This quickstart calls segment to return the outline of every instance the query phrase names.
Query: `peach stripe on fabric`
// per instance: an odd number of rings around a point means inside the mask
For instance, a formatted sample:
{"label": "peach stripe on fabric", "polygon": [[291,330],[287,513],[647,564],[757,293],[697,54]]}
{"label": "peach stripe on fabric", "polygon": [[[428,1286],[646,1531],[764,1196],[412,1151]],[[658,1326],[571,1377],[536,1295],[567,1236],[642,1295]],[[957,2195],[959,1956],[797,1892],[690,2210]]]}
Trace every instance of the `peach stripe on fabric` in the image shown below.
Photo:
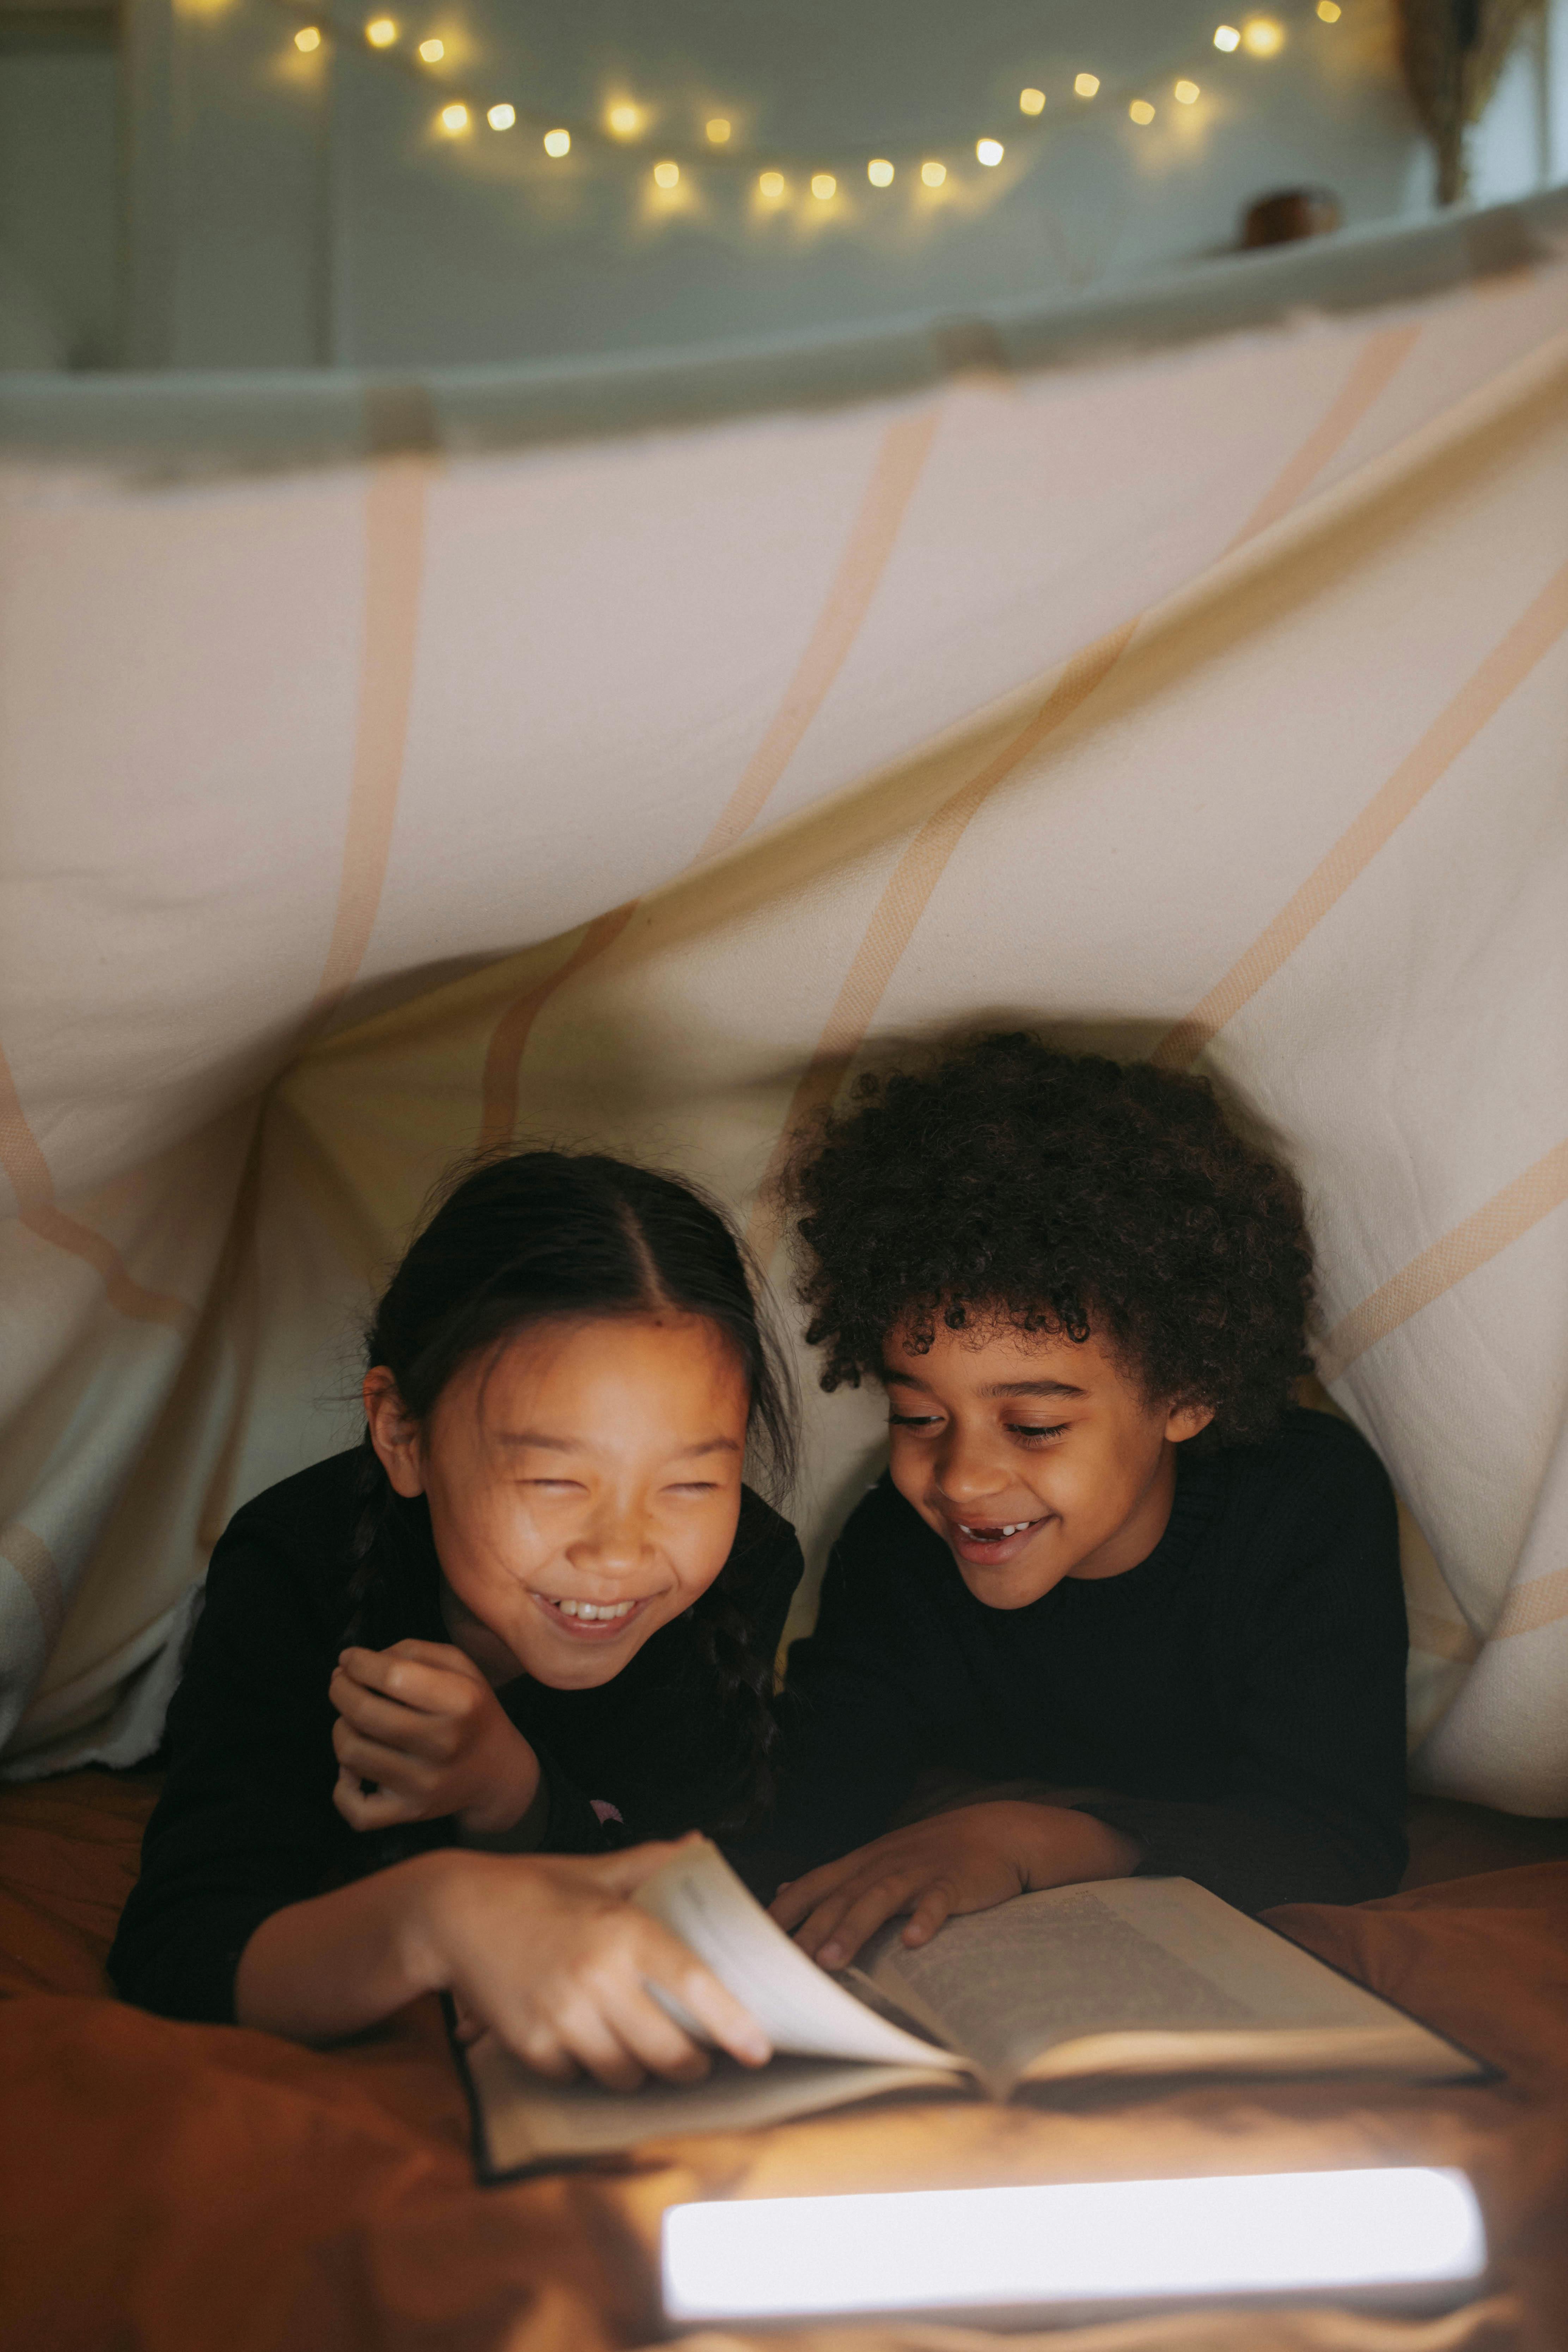
{"label": "peach stripe on fabric", "polygon": [[935,436],[940,413],[934,406],[923,415],[898,420],[889,425],[826,598],[776,714],[699,854],[698,864],[729,850],[757,820],[841,669],[870,607]]}
{"label": "peach stripe on fabric", "polygon": [[989,795],[1039,744],[1074,715],[1109,674],[1137,630],[1138,615],[1076,655],[1035,715],[985,766],[928,818],[910,842],[885,886],[812,1056],[795,1091],[758,1194],[747,1238],[765,1265],[778,1239],[778,1223],[773,1192],[800,1122],[832,1098],[849,1059],[859,1046],[936,886],[967,826]]}
{"label": "peach stripe on fabric", "polygon": [[1418,1608],[1406,1608],[1411,1647],[1426,1654],[1465,1664],[1472,1662],[1479,1654],[1479,1644],[1467,1626]]}
{"label": "peach stripe on fabric", "polygon": [[1568,1140],[1551,1150],[1373,1292],[1329,1331],[1319,1355],[1319,1377],[1326,1382],[1337,1380],[1360,1356],[1513,1243],[1568,1199]]}
{"label": "peach stripe on fabric", "polygon": [[1418,341],[1423,331],[1418,324],[1384,329],[1370,336],[1359,352],[1342,388],[1321,420],[1225,551],[1229,553],[1279,520],[1295,506],[1373,406]]}
{"label": "peach stripe on fabric", "polygon": [[363,963],[380,904],[396,814],[416,666],[424,558],[426,494],[433,461],[428,456],[406,454],[373,460],[365,494],[364,619],[356,733],[340,886],[333,927],[308,1023],[312,1028],[330,1013],[353,983]]}
{"label": "peach stripe on fabric", "polygon": [[154,1323],[183,1331],[194,1324],[195,1311],[179,1297],[153,1290],[133,1280],[118,1250],[100,1234],[63,1212],[56,1203],[52,1176],[25,1114],[5,1053],[0,1049],[0,1161],[16,1192],[21,1223],[39,1238],[78,1257],[97,1271],[110,1304],[130,1319]]}
{"label": "peach stripe on fabric", "polygon": [[11,1564],[26,1586],[38,1614],[47,1649],[53,1650],[65,1619],[65,1598],[58,1568],[50,1549],[36,1533],[21,1522],[11,1522],[0,1529],[0,1556]]}
{"label": "peach stripe on fabric", "polygon": [[1273,920],[1185,1018],[1173,1028],[1151,1057],[1159,1066],[1185,1070],[1214,1038],[1279,970],[1392,837],[1395,831],[1568,628],[1568,566],[1563,566],[1513,625]]}
{"label": "peach stripe on fabric", "polygon": [[1510,1591],[1489,1639],[1496,1642],[1539,1631],[1568,1616],[1568,1567],[1535,1579]]}
{"label": "peach stripe on fabric", "polygon": [[634,899],[591,922],[576,947],[555,971],[515,1000],[501,1016],[491,1035],[482,1078],[479,1148],[491,1149],[510,1139],[516,1124],[521,1059],[536,1019],[556,991],[608,949],[630,920],[640,902]]}

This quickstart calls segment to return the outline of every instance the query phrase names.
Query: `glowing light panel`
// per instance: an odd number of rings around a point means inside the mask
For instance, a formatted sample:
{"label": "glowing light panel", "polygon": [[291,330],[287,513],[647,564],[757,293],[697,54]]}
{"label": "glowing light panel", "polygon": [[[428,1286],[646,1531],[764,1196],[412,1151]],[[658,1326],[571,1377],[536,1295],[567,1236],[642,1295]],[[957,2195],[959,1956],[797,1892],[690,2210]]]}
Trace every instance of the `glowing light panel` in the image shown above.
{"label": "glowing light panel", "polygon": [[708,120],[705,125],[705,133],[710,143],[722,144],[728,142],[731,135],[732,125],[727,118],[715,117]]}
{"label": "glowing light panel", "polygon": [[770,170],[760,173],[757,184],[760,194],[768,202],[776,202],[784,197],[785,191],[785,182],[783,173]]}
{"label": "glowing light panel", "polygon": [[810,185],[813,196],[821,201],[829,201],[837,193],[837,179],[832,173],[819,173],[813,176]]}
{"label": "glowing light panel", "polygon": [[1003,159],[1005,152],[1002,142],[991,138],[983,138],[976,142],[975,153],[978,161],[984,166],[994,167],[999,164]]}
{"label": "glowing light panel", "polygon": [[1026,2313],[1195,2295],[1394,2289],[1432,2302],[1479,2279],[1488,2255],[1475,2194],[1461,2172],[1422,2168],[1379,2168],[1289,2174],[696,2203],[670,2208],[663,2221],[662,2268],[665,2316],[679,2324],[915,2311]]}
{"label": "glowing light panel", "polygon": [[1268,57],[1277,54],[1283,45],[1284,34],[1282,26],[1272,19],[1261,17],[1249,20],[1243,29],[1243,41],[1250,54],[1259,57]]}
{"label": "glowing light panel", "polygon": [[377,47],[385,47],[395,42],[398,29],[395,21],[388,17],[384,16],[370,20],[364,27],[367,43]]}
{"label": "glowing light panel", "polygon": [[1131,102],[1129,109],[1130,117],[1135,124],[1144,127],[1155,120],[1155,109],[1149,101],[1137,100]]}
{"label": "glowing light panel", "polygon": [[895,175],[895,167],[889,159],[878,158],[870,161],[867,165],[868,177],[872,185],[879,187],[886,187],[893,182]]}
{"label": "glowing light panel", "polygon": [[1220,50],[1227,53],[1235,51],[1240,44],[1241,37],[1238,29],[1226,23],[1217,27],[1213,37],[1214,46]]}
{"label": "glowing light panel", "polygon": [[546,153],[552,158],[562,158],[569,152],[572,143],[570,131],[563,128],[555,128],[545,133],[542,142]]}
{"label": "glowing light panel", "polygon": [[941,161],[928,160],[921,164],[921,174],[922,182],[926,186],[933,188],[941,186],[947,177],[946,167]]}
{"label": "glowing light panel", "polygon": [[515,108],[509,103],[502,102],[492,106],[488,110],[487,120],[490,127],[497,131],[505,131],[514,126],[516,120]]}
{"label": "glowing light panel", "polygon": [[309,26],[297,31],[294,37],[294,44],[300,52],[308,54],[321,47],[321,35],[318,27]]}
{"label": "glowing light panel", "polygon": [[635,105],[628,102],[619,102],[610,107],[606,118],[607,127],[614,135],[622,138],[630,138],[636,136],[641,126],[642,118],[640,110]]}
{"label": "glowing light panel", "polygon": [[1074,86],[1075,91],[1080,98],[1090,99],[1096,94],[1100,87],[1100,79],[1091,73],[1080,72],[1075,78]]}
{"label": "glowing light panel", "polygon": [[652,175],[656,184],[661,189],[671,190],[679,184],[680,177],[679,165],[672,161],[664,161],[656,164]]}
{"label": "glowing light panel", "polygon": [[1027,116],[1037,116],[1043,111],[1046,104],[1046,93],[1037,88],[1028,87],[1020,91],[1018,102],[1020,110]]}
{"label": "glowing light panel", "polygon": [[445,57],[445,44],[440,38],[430,37],[419,42],[417,54],[425,63],[433,64],[440,61]]}
{"label": "glowing light panel", "polygon": [[468,109],[465,104],[455,102],[442,109],[439,119],[442,127],[448,134],[455,135],[460,134],[468,129],[469,121]]}
{"label": "glowing light panel", "polygon": [[1316,13],[1320,19],[1326,24],[1336,24],[1341,18],[1342,11],[1338,0],[1318,0]]}
{"label": "glowing light panel", "polygon": [[1189,105],[1195,103],[1201,94],[1199,86],[1188,79],[1182,79],[1173,84],[1173,95],[1179,103]]}

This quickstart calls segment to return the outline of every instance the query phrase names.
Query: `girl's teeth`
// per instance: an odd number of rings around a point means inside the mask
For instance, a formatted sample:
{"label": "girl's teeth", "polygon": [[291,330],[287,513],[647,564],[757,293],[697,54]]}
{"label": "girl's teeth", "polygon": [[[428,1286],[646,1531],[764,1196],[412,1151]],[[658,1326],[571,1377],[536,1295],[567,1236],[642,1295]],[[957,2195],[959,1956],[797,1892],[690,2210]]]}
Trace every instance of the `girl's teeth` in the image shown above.
{"label": "girl's teeth", "polygon": [[596,1605],[584,1601],[563,1600],[554,1603],[563,1615],[589,1622],[598,1622],[622,1618],[628,1614],[637,1603],[631,1601],[616,1604]]}

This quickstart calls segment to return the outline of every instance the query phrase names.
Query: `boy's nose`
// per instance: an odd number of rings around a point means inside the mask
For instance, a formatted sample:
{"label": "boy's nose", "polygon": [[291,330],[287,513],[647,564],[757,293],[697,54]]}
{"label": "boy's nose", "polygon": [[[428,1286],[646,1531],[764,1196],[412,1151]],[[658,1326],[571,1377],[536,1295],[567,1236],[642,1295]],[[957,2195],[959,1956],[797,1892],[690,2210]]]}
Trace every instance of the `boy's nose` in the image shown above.
{"label": "boy's nose", "polygon": [[985,1449],[955,1439],[939,1454],[936,1465],[938,1489],[945,1498],[956,1504],[970,1505],[1005,1493],[1014,1483],[1010,1465],[990,1459]]}

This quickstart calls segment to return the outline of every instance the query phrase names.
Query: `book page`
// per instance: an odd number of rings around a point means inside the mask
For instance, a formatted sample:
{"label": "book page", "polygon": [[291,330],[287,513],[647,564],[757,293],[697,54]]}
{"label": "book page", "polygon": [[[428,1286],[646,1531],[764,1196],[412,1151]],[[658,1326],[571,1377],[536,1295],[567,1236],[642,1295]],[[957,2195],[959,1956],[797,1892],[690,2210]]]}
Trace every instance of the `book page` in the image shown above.
{"label": "book page", "polygon": [[694,1842],[645,1884],[632,1899],[675,1933],[749,2010],[779,2052],[809,2056],[964,2071],[965,2061],[944,2047],[931,2045],[870,2010],[805,1955],[763,1910],[710,1843]]}
{"label": "book page", "polygon": [[613,2093],[589,2082],[557,2084],[531,2072],[487,2032],[464,2056],[482,2121],[487,2173],[499,2176],[530,2165],[557,2164],[628,2150],[643,2142],[690,2133],[753,2129],[913,2087],[937,2091],[972,2087],[942,2067],[893,2067],[783,2056],[754,2074],[721,2056],[705,2081],[682,2086],[651,2081],[636,2093]]}
{"label": "book page", "polygon": [[1363,2042],[1368,2063],[1451,2077],[1467,2064],[1449,2044],[1187,1880],[1119,1880],[1050,1890],[948,1922],[926,1948],[903,1948],[898,1923],[882,1929],[861,1958],[869,1978],[914,2018],[931,2021],[977,2062],[989,2086],[1005,2092],[1035,2066],[1043,2074],[1070,2071],[1041,2062],[1066,2043],[1084,2043],[1084,2065],[1120,2071],[1137,2065],[1142,2042],[1147,2067],[1277,2063],[1287,2071],[1352,2064]]}

